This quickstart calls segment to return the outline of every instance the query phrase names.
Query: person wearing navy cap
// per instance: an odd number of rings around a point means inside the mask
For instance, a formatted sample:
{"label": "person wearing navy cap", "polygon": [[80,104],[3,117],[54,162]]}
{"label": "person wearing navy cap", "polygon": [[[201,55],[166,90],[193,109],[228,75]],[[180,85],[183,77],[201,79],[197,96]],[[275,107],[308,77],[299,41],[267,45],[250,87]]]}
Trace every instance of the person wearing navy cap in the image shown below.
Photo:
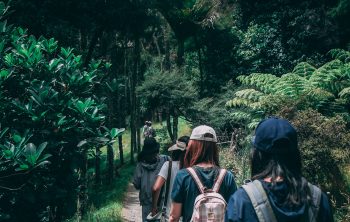
{"label": "person wearing navy cap", "polygon": [[302,170],[301,155],[298,147],[297,132],[287,120],[275,117],[271,117],[260,122],[257,127],[253,139],[253,146],[251,158],[251,181],[246,183],[231,196],[227,208],[225,220],[231,222],[245,221],[254,222],[298,222],[302,221],[323,222],[334,222],[329,201],[326,195],[317,187],[309,183],[302,175]]}

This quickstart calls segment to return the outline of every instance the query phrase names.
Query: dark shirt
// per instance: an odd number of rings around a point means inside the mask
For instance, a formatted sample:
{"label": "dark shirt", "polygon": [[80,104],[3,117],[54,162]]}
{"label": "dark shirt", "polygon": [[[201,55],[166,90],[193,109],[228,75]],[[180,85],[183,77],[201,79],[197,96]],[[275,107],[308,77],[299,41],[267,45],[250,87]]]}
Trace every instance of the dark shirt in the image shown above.
{"label": "dark shirt", "polygon": [[[287,195],[288,188],[285,182],[278,182],[275,187],[270,183],[263,181],[261,181],[264,188],[267,194],[277,220],[280,222],[298,222],[303,221],[303,217],[307,214],[308,209],[306,205],[294,206],[293,208],[282,205]],[[231,197],[229,201],[226,213],[226,222],[259,222],[257,216],[250,200],[247,194],[243,188],[239,188]],[[331,208],[327,197],[323,192],[322,194],[320,203],[319,214],[318,212],[317,222],[333,222],[333,218]]]}
{"label": "dark shirt", "polygon": [[[173,202],[180,203],[182,204],[182,216],[184,222],[190,221],[193,212],[194,204],[196,198],[200,193],[200,192],[195,182],[191,176],[186,169],[181,169],[177,174],[175,178],[171,195]],[[212,188],[214,184],[213,184],[218,175],[219,171],[219,167],[208,168],[204,168],[196,166],[194,168],[201,181],[206,188]],[[231,172],[227,171],[220,188],[219,193],[223,196],[226,201],[228,201],[231,195],[235,192],[237,188],[235,183],[233,174]]]}

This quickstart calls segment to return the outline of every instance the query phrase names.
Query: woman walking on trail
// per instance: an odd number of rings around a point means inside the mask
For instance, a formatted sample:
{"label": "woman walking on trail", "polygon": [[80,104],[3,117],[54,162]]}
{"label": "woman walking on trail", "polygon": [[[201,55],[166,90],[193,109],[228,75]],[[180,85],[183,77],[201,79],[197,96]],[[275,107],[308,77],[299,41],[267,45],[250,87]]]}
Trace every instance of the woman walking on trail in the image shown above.
{"label": "woman walking on trail", "polygon": [[[221,179],[221,186],[216,186],[219,195],[227,201],[236,189],[233,173],[219,168],[219,156],[217,144],[217,139],[215,131],[209,126],[202,125],[193,129],[185,156],[184,164],[187,169],[183,169],[178,172],[174,181],[171,197],[173,202],[172,203],[170,215],[170,222],[178,221],[182,215],[184,222],[190,221],[194,212],[194,206],[196,197],[204,192],[205,193],[214,190],[213,186],[220,177]],[[201,183],[204,186],[197,186]]]}
{"label": "woman walking on trail", "polygon": [[147,221],[146,218],[148,214],[152,209],[152,187],[160,170],[162,166],[170,157],[163,155],[159,155],[159,143],[153,138],[146,138],[143,145],[142,150],[138,156],[138,163],[135,170],[133,180],[133,184],[136,189],[140,190],[139,194],[139,198],[142,209],[142,221]]}
{"label": "woman walking on trail", "polygon": [[325,222],[332,222],[333,220],[331,209],[327,196],[317,187],[308,183],[302,176],[301,167],[301,157],[297,142],[297,132],[287,120],[272,117],[260,122],[256,129],[255,136],[253,140],[253,146],[251,164],[251,172],[253,181],[245,184],[233,194],[229,201],[226,214],[226,221],[233,222],[243,221],[256,222],[275,222],[279,221],[298,222],[302,221]]}
{"label": "woman walking on trail", "polygon": [[[172,146],[167,150],[172,152],[171,155],[171,160],[164,163],[159,173],[156,181],[153,187],[152,194],[153,198],[152,203],[152,211],[148,218],[149,219],[159,218],[161,216],[160,213],[165,213],[165,217],[168,222],[169,218],[171,201],[170,193],[172,189],[174,180],[176,175],[179,170],[183,168],[184,164],[184,158],[189,140],[190,137],[186,136],[182,136],[177,140],[175,145]],[[161,191],[164,185],[166,181],[165,192],[165,197],[164,206],[167,212],[160,212],[164,209],[158,209],[158,201]]]}

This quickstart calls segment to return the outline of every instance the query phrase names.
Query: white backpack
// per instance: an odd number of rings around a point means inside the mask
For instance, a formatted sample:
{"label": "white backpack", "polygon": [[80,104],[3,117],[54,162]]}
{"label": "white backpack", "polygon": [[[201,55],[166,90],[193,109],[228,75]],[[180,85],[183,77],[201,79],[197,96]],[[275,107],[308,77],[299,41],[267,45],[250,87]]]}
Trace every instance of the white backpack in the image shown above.
{"label": "white backpack", "polygon": [[218,193],[219,190],[226,173],[226,169],[220,169],[219,175],[217,179],[214,183],[213,189],[208,189],[204,187],[199,178],[195,170],[191,167],[187,169],[197,185],[200,192],[200,195],[197,196],[195,200],[193,212],[191,222],[223,222],[225,218],[225,213],[227,204],[225,200],[222,195]]}

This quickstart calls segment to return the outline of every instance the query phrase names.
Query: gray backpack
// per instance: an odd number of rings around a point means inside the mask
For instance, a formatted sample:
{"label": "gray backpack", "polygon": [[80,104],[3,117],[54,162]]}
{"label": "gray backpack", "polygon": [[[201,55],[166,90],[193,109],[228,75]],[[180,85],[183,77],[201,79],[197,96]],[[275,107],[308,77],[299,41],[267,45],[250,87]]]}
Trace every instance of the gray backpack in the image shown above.
{"label": "gray backpack", "polygon": [[[256,180],[248,183],[241,187],[245,190],[249,197],[253,206],[259,221],[260,222],[277,222],[277,220],[265,191],[260,181]],[[309,183],[309,188],[311,192],[312,198],[312,206],[309,207],[308,212],[308,216],[306,221],[311,222],[316,222],[319,209],[322,192],[319,188]]]}

